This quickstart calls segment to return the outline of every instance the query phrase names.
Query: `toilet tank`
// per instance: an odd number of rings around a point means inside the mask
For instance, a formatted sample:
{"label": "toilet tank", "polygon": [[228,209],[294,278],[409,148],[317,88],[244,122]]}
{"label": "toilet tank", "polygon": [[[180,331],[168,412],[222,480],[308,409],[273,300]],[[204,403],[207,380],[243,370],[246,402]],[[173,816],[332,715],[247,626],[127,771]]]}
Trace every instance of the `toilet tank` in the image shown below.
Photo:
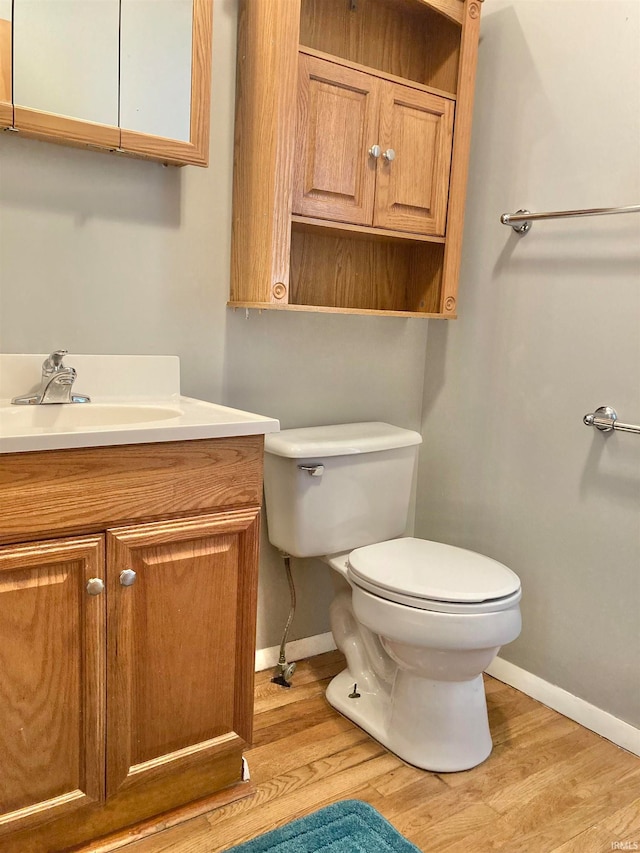
{"label": "toilet tank", "polygon": [[413,475],[418,447],[422,440],[419,433],[379,422],[369,422],[283,430],[265,436],[264,483],[268,533],[271,543],[287,554],[298,557],[319,556],[345,551],[402,535],[406,528]]}

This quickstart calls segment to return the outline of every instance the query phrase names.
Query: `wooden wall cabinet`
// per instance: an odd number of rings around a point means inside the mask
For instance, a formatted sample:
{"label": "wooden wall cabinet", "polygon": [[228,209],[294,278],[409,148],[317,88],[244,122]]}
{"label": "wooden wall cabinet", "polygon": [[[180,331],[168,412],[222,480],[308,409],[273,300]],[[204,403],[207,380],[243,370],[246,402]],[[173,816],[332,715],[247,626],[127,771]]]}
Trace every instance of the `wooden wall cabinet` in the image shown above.
{"label": "wooden wall cabinet", "polygon": [[301,52],[300,56],[297,141],[299,153],[294,169],[292,214],[424,235],[444,236],[445,229],[453,128],[453,101],[392,82]]}
{"label": "wooden wall cabinet", "polygon": [[[207,796],[210,808],[251,793],[242,781],[242,750],[251,741],[258,547],[263,436],[152,445],[5,455],[0,476],[0,513],[7,512],[0,542],[10,543],[22,537],[31,541],[0,546],[0,850],[42,853],[96,839]],[[78,535],[38,540],[54,532],[55,482],[65,478],[69,486],[80,472],[76,503],[60,520],[60,529],[77,531]],[[17,484],[28,485],[35,504],[16,510]]]}
{"label": "wooden wall cabinet", "polygon": [[459,273],[481,0],[279,0],[241,0],[239,31],[234,182],[231,306],[455,318]]}
{"label": "wooden wall cabinet", "polygon": [[99,4],[87,4],[85,0],[69,0],[59,8],[47,0],[0,0],[0,126],[28,137],[77,146],[88,146],[112,152],[179,165],[208,165],[212,19],[212,0],[176,0],[172,3],[150,3],[145,0],[104,0]]}

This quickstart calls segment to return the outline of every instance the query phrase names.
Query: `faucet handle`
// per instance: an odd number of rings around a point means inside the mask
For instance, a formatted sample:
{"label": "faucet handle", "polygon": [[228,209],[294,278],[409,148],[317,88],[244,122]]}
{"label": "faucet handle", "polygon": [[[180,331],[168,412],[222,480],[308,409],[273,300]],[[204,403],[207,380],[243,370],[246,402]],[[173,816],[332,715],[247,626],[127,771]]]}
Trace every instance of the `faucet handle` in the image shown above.
{"label": "faucet handle", "polygon": [[52,372],[61,368],[64,356],[68,353],[68,350],[61,349],[50,354],[43,364],[43,371],[48,372]]}

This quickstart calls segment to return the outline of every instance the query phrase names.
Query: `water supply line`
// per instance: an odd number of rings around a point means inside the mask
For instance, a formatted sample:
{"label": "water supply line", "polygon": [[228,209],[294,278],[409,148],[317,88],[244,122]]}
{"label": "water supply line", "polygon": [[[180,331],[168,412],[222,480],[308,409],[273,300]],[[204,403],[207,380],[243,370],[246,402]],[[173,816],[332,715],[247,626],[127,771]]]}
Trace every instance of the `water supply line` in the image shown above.
{"label": "water supply line", "polygon": [[296,662],[287,663],[286,654],[286,646],[288,634],[295,614],[296,602],[296,597],[295,588],[291,571],[290,556],[282,552],[282,554],[290,590],[290,610],[284,631],[280,649],[279,660],[276,669],[276,673],[270,682],[275,683],[287,688],[291,686],[290,681],[296,669]]}

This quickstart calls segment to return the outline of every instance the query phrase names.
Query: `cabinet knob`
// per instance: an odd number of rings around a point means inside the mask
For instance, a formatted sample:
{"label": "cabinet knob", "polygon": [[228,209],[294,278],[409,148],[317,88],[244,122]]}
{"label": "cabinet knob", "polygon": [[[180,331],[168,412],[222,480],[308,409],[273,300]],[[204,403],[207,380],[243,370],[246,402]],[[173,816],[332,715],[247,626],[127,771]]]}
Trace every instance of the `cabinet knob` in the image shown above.
{"label": "cabinet knob", "polygon": [[372,145],[369,149],[369,155],[374,158],[379,158],[381,154],[381,149],[380,145],[375,144],[377,145]]}
{"label": "cabinet knob", "polygon": [[123,586],[130,586],[136,581],[137,575],[135,571],[130,569],[126,569],[121,572],[119,576],[120,584]]}
{"label": "cabinet knob", "polygon": [[391,148],[390,148],[385,151],[384,151],[382,155],[385,160],[390,163],[391,162],[395,159],[396,155],[395,150]]}
{"label": "cabinet knob", "polygon": [[88,594],[93,596],[101,594],[104,590],[104,583],[102,579],[98,578],[90,578],[86,584],[86,590]]}

